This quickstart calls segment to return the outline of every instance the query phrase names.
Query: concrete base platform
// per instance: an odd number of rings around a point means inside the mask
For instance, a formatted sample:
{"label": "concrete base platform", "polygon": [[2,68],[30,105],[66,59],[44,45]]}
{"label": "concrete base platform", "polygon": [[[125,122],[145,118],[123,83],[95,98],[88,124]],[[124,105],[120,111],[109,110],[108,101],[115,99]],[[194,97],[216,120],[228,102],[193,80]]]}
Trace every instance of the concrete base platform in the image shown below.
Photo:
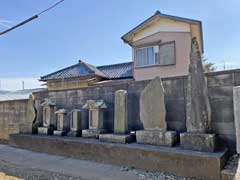
{"label": "concrete base platform", "polygon": [[66,132],[64,131],[55,130],[53,133],[53,135],[58,136],[65,136],[66,134]]}
{"label": "concrete base platform", "polygon": [[81,137],[82,135],[82,131],[69,131],[67,134],[67,136],[74,137]]}
{"label": "concrete base platform", "polygon": [[123,134],[124,135],[118,134],[100,134],[99,136],[99,140],[105,142],[120,143],[126,144],[127,143],[131,143],[136,141],[136,137],[135,134],[125,134],[127,135]]}
{"label": "concrete base platform", "polygon": [[214,153],[200,152],[184,150],[179,147],[160,147],[147,145],[143,145],[134,143],[130,144],[121,144],[101,142],[95,139],[49,136],[30,135],[24,134],[12,134],[10,137],[9,144],[15,147],[27,149],[34,151],[69,157],[95,161],[123,166],[128,166],[151,171],[159,171],[185,177],[195,177],[204,179],[219,180],[221,170],[225,163],[226,154],[226,150],[219,151]]}
{"label": "concrete base platform", "polygon": [[170,131],[152,130],[139,130],[141,131],[136,131],[136,137],[137,143],[144,144],[154,145],[159,146],[174,146],[177,142],[177,133],[174,131]]}
{"label": "concrete base platform", "polygon": [[53,135],[53,130],[51,128],[43,127],[38,127],[38,134],[47,135]]}
{"label": "concrete base platform", "polygon": [[108,132],[107,131],[103,129],[99,130],[101,129],[84,129],[86,130],[82,130],[82,137],[89,138],[97,138],[98,139],[100,134]]}
{"label": "concrete base platform", "polygon": [[181,133],[180,136],[180,140],[181,146],[183,149],[187,149],[196,151],[207,152],[214,152],[216,148],[216,138],[215,134],[211,134],[197,133]]}

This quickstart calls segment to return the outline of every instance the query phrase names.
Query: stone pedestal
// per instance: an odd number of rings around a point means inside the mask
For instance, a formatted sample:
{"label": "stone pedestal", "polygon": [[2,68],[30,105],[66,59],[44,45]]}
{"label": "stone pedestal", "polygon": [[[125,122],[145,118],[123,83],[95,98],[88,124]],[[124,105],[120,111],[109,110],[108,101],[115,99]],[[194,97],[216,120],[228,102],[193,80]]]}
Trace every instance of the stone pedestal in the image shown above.
{"label": "stone pedestal", "polygon": [[127,143],[131,143],[136,141],[136,135],[134,134],[100,134],[99,136],[99,140],[104,142],[119,143],[125,144]]}
{"label": "stone pedestal", "polygon": [[181,133],[180,136],[181,147],[185,149],[193,150],[197,151],[206,152],[214,152],[216,147],[215,148],[216,140],[216,136],[215,134],[197,133]]}
{"label": "stone pedestal", "polygon": [[104,129],[100,130],[101,129],[84,129],[86,130],[82,130],[82,137],[87,138],[97,138],[98,139],[100,134],[108,132]]}
{"label": "stone pedestal", "polygon": [[141,131],[136,131],[136,137],[137,143],[144,144],[146,144],[158,146],[170,146],[170,147],[175,145],[178,139],[177,137],[177,133],[174,131],[155,130],[139,130]]}
{"label": "stone pedestal", "polygon": [[53,135],[58,136],[65,136],[66,134],[66,132],[64,131],[59,130],[55,130],[53,133]]}
{"label": "stone pedestal", "polygon": [[53,128],[43,127],[38,127],[38,134],[47,135],[53,135]]}

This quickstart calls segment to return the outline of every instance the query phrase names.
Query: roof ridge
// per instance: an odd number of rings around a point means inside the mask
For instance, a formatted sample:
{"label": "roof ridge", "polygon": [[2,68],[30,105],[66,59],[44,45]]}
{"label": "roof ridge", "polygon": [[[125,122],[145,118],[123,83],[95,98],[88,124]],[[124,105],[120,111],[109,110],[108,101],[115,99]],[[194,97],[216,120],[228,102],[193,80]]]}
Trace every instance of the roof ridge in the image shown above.
{"label": "roof ridge", "polygon": [[40,79],[43,79],[48,76],[52,75],[56,73],[58,73],[65,70],[69,69],[78,65],[80,64],[78,63],[73,65],[72,65],[65,68],[63,68],[61,69],[48,74],[40,77]]}
{"label": "roof ridge", "polygon": [[113,66],[120,65],[134,63],[131,61],[127,62],[125,62],[112,64],[106,65],[97,66],[97,68],[105,67],[109,66]]}

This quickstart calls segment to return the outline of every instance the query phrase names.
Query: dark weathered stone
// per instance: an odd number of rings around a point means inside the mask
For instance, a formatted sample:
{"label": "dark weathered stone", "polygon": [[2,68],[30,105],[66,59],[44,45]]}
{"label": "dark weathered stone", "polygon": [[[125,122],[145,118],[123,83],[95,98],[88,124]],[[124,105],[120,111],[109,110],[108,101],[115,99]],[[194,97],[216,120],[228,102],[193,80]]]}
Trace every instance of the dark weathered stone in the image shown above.
{"label": "dark weathered stone", "polygon": [[214,152],[216,147],[215,146],[216,142],[216,138],[215,134],[196,133],[195,133],[181,133],[180,136],[181,146],[182,148],[192,150],[204,152]]}
{"label": "dark weathered stone", "polygon": [[197,152],[185,150],[178,147],[155,147],[146,145],[134,144],[117,144],[101,142],[95,139],[73,138],[50,136],[26,135],[10,135],[10,145],[15,147],[28,149],[34,151],[69,157],[113,164],[123,166],[127,166],[150,171],[158,171],[178,175],[176,176],[193,177],[209,180],[219,180],[221,170],[225,163],[226,157],[226,151],[220,151],[216,153]]}
{"label": "dark weathered stone", "polygon": [[140,131],[136,131],[136,137],[137,143],[142,144],[146,144],[160,146],[170,146],[170,147],[175,145],[177,141],[177,134],[175,131],[171,131],[155,130],[138,130]]}
{"label": "dark weathered stone", "polygon": [[189,70],[188,83],[187,92],[186,123],[187,131],[190,132],[203,132],[201,133],[209,132],[211,129],[211,109],[210,104],[207,87],[205,77],[203,71],[202,60],[198,45],[196,38],[192,38],[192,43],[190,61]]}
{"label": "dark weathered stone", "polygon": [[145,129],[155,129],[166,130],[167,128],[166,120],[165,119],[166,113],[164,95],[164,91],[162,83],[160,77],[157,77],[151,81],[150,82],[144,89],[141,94],[140,101],[140,118],[142,122],[144,130]]}
{"label": "dark weathered stone", "polygon": [[104,142],[119,143],[125,144],[126,143],[131,143],[136,141],[136,136],[133,134],[100,134],[99,136],[99,140]]}

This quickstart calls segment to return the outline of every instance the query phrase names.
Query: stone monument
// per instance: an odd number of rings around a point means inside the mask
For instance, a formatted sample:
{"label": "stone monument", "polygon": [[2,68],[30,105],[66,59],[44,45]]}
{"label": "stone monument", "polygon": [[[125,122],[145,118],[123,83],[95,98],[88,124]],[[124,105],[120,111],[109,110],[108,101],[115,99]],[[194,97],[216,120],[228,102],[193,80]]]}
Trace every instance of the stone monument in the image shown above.
{"label": "stone monument", "polygon": [[20,133],[32,133],[34,131],[33,128],[33,124],[36,119],[36,112],[35,103],[35,99],[32,93],[29,97],[28,102],[27,108],[26,121],[24,124],[20,124]]}
{"label": "stone monument", "polygon": [[88,100],[84,106],[81,108],[86,109],[90,110],[89,111],[89,129],[86,129],[82,130],[82,137],[87,137],[91,138],[92,137],[99,138],[99,134],[107,132],[104,126],[103,115],[103,109],[106,109],[107,107],[104,101],[105,100]]}
{"label": "stone monument", "polygon": [[82,136],[82,114],[81,110],[77,109],[73,109],[75,110],[72,110],[71,115],[70,126],[70,130],[68,134],[68,136],[73,136],[78,137]]}
{"label": "stone monument", "polygon": [[56,123],[56,128],[58,129],[54,130],[53,134],[57,136],[62,136],[66,135],[69,129],[69,125],[68,116],[67,118],[68,113],[67,110],[63,109],[60,109],[55,112],[57,120]]}
{"label": "stone monument", "polygon": [[54,103],[51,99],[45,99],[45,101],[40,105],[43,106],[43,123],[42,127],[38,127],[38,134],[47,134],[52,135],[54,130],[56,127],[56,119],[55,115],[56,107],[55,101]]}
{"label": "stone monument", "polygon": [[144,130],[142,130],[136,131],[136,135],[137,143],[147,144],[161,146],[172,146],[176,143],[177,139],[177,133],[174,131],[167,131],[167,126],[165,118],[166,114],[164,95],[164,89],[160,77],[157,77],[151,81],[145,88],[142,92],[140,98],[140,119],[142,123]]}
{"label": "stone monument", "polygon": [[233,88],[233,92],[234,108],[234,118],[236,133],[236,145],[237,153],[240,154],[240,86],[236,87]]}
{"label": "stone monument", "polygon": [[187,93],[186,116],[186,123],[187,133],[180,134],[181,148],[187,149],[201,151],[213,152],[215,148],[215,134],[209,134],[211,131],[211,110],[210,103],[206,81],[203,69],[201,54],[199,50],[197,39],[193,37],[192,42],[190,60],[188,80]]}
{"label": "stone monument", "polygon": [[100,134],[99,137],[100,141],[110,142],[121,143],[129,143],[135,141],[135,135],[133,134],[129,134],[128,125],[128,104],[127,91],[123,90],[118,90],[115,92],[114,111],[114,134]]}

